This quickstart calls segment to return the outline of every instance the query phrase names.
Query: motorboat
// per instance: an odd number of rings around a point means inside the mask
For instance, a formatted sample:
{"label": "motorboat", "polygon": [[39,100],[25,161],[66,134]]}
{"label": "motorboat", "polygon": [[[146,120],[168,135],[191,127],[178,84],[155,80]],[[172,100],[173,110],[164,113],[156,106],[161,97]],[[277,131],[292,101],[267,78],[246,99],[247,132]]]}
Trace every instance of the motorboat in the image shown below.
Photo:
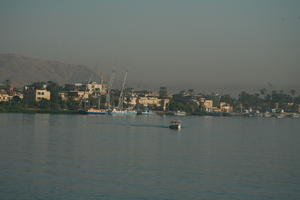
{"label": "motorboat", "polygon": [[169,126],[170,129],[174,129],[179,130],[181,129],[181,121],[177,120],[173,120],[172,122],[171,120],[171,124]]}

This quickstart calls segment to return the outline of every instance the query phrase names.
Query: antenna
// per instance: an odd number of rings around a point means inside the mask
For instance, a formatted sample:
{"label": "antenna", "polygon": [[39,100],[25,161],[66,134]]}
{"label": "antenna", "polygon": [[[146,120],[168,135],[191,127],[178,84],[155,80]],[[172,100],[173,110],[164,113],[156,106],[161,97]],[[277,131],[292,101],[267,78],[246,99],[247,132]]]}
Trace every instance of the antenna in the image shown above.
{"label": "antenna", "polygon": [[103,88],[103,77],[100,73],[101,80],[100,84],[101,86],[101,90],[99,91],[98,104],[98,108],[100,111],[101,101],[101,95]]}
{"label": "antenna", "polygon": [[124,92],[125,84],[127,77],[127,73],[129,72],[126,71],[124,76],[124,80],[123,81],[121,90],[119,100],[118,107],[119,109],[123,109],[123,104],[124,98],[123,94]]}

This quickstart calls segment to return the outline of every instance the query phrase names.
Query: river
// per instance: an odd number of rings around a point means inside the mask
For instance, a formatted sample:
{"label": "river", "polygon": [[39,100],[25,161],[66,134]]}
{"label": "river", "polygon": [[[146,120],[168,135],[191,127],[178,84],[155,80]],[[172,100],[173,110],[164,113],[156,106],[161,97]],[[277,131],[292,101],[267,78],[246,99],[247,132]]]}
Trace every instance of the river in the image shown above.
{"label": "river", "polygon": [[[225,117],[202,117],[194,116],[186,117],[156,116],[108,116],[86,115],[22,114],[0,114],[0,200],[21,200],[30,199],[49,200],[110,199],[133,200],[137,199],[150,200],[193,200],[198,199],[213,200],[218,199],[265,200],[300,199],[300,119],[276,119]],[[179,131],[168,129],[169,121],[179,118],[182,122],[183,129]]]}

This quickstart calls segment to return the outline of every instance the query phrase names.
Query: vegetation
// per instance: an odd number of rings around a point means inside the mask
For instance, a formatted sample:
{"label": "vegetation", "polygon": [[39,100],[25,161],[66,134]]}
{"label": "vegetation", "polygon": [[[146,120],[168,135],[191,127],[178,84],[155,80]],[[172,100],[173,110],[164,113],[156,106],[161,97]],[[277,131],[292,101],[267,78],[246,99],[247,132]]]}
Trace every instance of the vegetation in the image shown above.
{"label": "vegetation", "polygon": [[189,113],[193,113],[201,111],[199,105],[190,97],[192,96],[185,96],[183,91],[182,91],[178,94],[174,94],[170,101],[169,108],[172,111],[184,111]]}

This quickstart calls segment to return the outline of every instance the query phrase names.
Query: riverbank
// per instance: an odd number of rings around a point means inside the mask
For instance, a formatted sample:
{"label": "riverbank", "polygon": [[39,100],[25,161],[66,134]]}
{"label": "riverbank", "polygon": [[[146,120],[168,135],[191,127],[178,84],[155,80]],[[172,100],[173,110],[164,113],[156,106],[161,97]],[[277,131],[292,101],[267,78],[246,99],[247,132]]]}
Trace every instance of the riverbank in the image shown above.
{"label": "riverbank", "polygon": [[[240,113],[234,113],[214,112],[211,113],[207,112],[199,112],[195,113],[187,113],[183,116],[179,116],[179,117],[190,116],[204,116],[225,117],[250,117],[271,118],[300,118],[300,114],[298,113],[267,113],[268,115],[262,113],[258,114]],[[0,114],[3,113],[14,113],[35,114],[73,114],[71,115],[78,114],[83,114],[79,112],[81,111],[75,110],[52,110],[48,109],[28,108],[21,108],[15,109],[17,108],[11,109],[5,109],[0,107]],[[152,111],[157,115],[161,115],[159,116],[165,115],[169,115],[176,116],[176,115],[169,113],[171,112],[157,111]]]}
{"label": "riverbank", "polygon": [[81,114],[77,111],[71,110],[50,110],[34,109],[20,109],[16,110],[12,109],[13,110],[0,110],[0,113],[17,113],[34,114],[38,113],[41,114]]}

